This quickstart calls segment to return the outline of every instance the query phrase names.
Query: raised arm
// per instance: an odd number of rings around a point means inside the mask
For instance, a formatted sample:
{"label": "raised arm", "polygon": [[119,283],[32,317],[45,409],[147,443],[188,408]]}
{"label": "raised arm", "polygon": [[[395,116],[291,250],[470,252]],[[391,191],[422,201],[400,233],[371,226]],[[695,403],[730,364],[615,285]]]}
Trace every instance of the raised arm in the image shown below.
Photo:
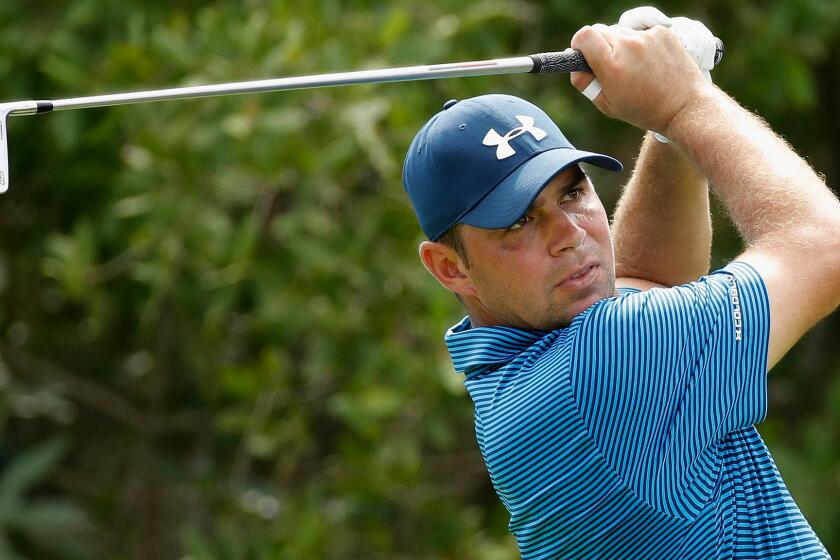
{"label": "raised arm", "polygon": [[769,129],[764,122],[744,109],[718,88],[706,88],[699,91],[671,122],[667,130],[674,140],[683,146],[710,178],[745,242],[745,251],[737,258],[752,265],[762,277],[769,293],[771,322],[768,368],[778,362],[800,337],[818,321],[840,305],[840,203],[810,166],[783,140]]}
{"label": "raised arm", "polygon": [[643,142],[632,176],[624,188],[614,215],[612,233],[615,255],[617,285],[644,287],[639,280],[667,286],[674,286],[695,280],[709,271],[712,231],[709,209],[708,183],[681,151],[674,144],[664,144],[654,139],[652,133],[647,133]]}
{"label": "raised arm", "polygon": [[659,131],[677,143],[715,188],[745,241],[746,249],[739,259],[750,264],[759,272],[767,289],[771,313],[768,370],[811,327],[840,304],[840,204],[818,175],[780,138],[758,119],[720,90],[705,81],[694,63],[686,56],[675,34],[661,27],[619,35],[602,26],[583,27],[573,38],[572,47],[581,50],[604,88],[594,102],[604,113],[643,128]]}

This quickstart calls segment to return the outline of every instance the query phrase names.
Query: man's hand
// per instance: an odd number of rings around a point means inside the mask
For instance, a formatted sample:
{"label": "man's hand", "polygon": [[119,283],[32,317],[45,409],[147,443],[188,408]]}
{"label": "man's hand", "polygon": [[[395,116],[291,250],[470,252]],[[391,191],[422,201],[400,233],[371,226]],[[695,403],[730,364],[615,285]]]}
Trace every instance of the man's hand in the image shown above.
{"label": "man's hand", "polygon": [[616,26],[608,27],[601,24],[581,28],[571,40],[571,47],[581,51],[592,69],[592,73],[583,72],[572,75],[572,84],[582,92],[597,75],[603,89],[593,102],[603,113],[642,128],[664,133],[676,115],[706,88],[710,87],[697,65],[686,53],[681,41],[672,31],[660,26],[642,31],[637,31]]}

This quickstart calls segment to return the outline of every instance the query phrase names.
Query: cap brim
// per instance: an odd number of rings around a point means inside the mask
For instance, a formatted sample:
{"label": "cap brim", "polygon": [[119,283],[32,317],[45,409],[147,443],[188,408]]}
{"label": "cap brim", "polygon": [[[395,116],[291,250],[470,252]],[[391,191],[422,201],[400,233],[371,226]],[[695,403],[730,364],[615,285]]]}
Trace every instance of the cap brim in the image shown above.
{"label": "cap brim", "polygon": [[520,218],[547,184],[558,174],[572,164],[583,162],[614,171],[620,171],[624,168],[618,160],[602,154],[567,148],[558,148],[543,152],[529,159],[502,181],[474,207],[460,218],[458,222],[478,227],[494,229],[509,227]]}

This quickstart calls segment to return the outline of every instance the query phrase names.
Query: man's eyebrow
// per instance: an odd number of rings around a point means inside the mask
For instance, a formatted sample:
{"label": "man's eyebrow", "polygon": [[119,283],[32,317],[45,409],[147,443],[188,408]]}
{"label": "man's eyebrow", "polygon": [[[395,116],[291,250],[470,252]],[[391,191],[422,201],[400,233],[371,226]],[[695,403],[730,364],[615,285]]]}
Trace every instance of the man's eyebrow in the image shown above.
{"label": "man's eyebrow", "polygon": [[[583,169],[577,165],[576,172],[569,181],[568,181],[558,190],[564,194],[577,185],[582,181],[587,178],[587,176]],[[529,210],[539,209],[546,201],[540,197],[537,197],[529,207]]]}

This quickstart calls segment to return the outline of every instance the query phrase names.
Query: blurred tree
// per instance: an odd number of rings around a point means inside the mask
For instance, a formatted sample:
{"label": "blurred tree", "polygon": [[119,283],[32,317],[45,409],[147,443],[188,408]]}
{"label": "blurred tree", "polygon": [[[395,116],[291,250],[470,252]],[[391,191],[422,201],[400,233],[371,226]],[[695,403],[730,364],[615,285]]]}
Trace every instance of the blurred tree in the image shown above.
{"label": "blurred tree", "polygon": [[[22,558],[54,558],[70,530],[74,547],[61,548],[68,558],[146,559],[393,558],[511,559],[517,557],[506,514],[493,492],[474,441],[471,404],[445,353],[441,335],[461,314],[458,304],[424,272],[415,254],[421,234],[399,182],[403,154],[418,127],[446,101],[496,90],[528,97],[546,108],[576,143],[632,161],[641,132],[603,117],[561,77],[505,76],[230,97],[72,112],[10,122],[12,190],[0,200],[0,223],[7,241],[0,250],[0,481],[26,471],[18,513],[49,499],[55,507],[35,539],[0,514],[4,549]],[[1,3],[0,67],[3,99],[46,98],[364,68],[476,59],[563,48],[578,27],[594,21],[613,21],[632,4],[510,1],[356,2],[125,2],[41,2],[37,14],[16,2]],[[840,149],[836,120],[840,4],[827,0],[758,4],[707,1],[661,3],[661,10],[700,18],[728,44],[725,62],[715,73],[715,81],[764,117],[836,184]],[[761,428],[800,505],[830,550],[840,551],[840,434],[838,314],[810,333],[773,374],[770,418]],[[724,216],[717,215],[716,264],[733,257],[740,246]],[[605,202],[614,203],[623,177],[594,174]],[[69,444],[63,454],[49,442],[58,434]]]}

